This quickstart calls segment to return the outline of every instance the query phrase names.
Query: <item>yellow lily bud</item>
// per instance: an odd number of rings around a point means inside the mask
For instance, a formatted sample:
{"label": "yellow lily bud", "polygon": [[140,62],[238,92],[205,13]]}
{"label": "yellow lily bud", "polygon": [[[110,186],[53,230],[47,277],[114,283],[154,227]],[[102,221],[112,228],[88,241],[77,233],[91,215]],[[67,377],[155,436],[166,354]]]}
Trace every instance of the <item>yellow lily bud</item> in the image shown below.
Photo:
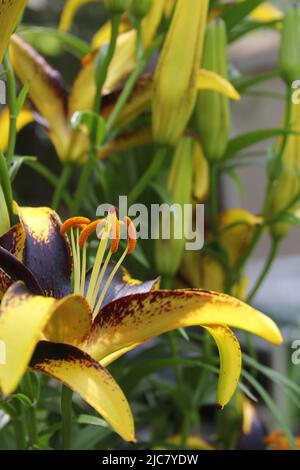
{"label": "yellow lily bud", "polygon": [[[268,207],[267,216],[271,217],[284,210],[293,199],[300,191],[300,136],[295,134],[290,134],[286,145],[282,163],[282,171],[275,186],[272,188]],[[287,235],[291,227],[291,223],[282,222],[271,224],[271,233],[276,238],[282,238]],[[291,128],[296,132],[300,132],[300,106],[293,104],[291,114]],[[282,144],[282,137],[280,137],[276,144],[276,149],[280,148]],[[290,211],[292,213],[296,207],[292,207]]]}
{"label": "yellow lily bud", "polygon": [[9,231],[10,227],[10,219],[4,194],[1,185],[0,186],[0,236]]}
{"label": "yellow lily bud", "polygon": [[300,7],[295,5],[288,9],[283,22],[282,37],[280,52],[280,71],[282,76],[287,83],[290,84],[294,81],[299,79],[300,75],[300,63],[299,59],[300,41]]}
{"label": "yellow lily bud", "polygon": [[145,17],[148,13],[152,5],[152,0],[131,0],[131,4],[129,10],[130,13],[137,18],[141,19]]}
{"label": "yellow lily bud", "polygon": [[0,4],[0,63],[1,63],[10,38],[16,27],[23,11],[28,1],[29,0],[15,0],[11,1],[2,1]]}
{"label": "yellow lily bud", "polygon": [[169,239],[160,239],[156,241],[155,250],[155,257],[157,269],[162,275],[170,277],[174,276],[179,268],[184,251],[185,246],[184,227],[184,208],[184,204],[191,204],[192,197],[193,163],[193,140],[188,137],[183,137],[180,141],[175,151],[169,176],[167,187],[172,199],[173,203],[177,205],[180,213],[175,209],[170,208],[166,213],[170,218],[170,235]]}
{"label": "yellow lily bud", "polygon": [[132,0],[104,0],[104,3],[106,7],[111,13],[116,14],[121,14],[125,12],[130,7],[131,1]]}
{"label": "yellow lily bud", "polygon": [[[210,161],[215,161],[221,159],[225,152],[228,142],[231,126],[231,118],[229,98],[215,91],[199,91],[196,108],[196,120],[197,126],[201,139],[205,156]],[[223,20],[216,20],[208,26],[206,35],[204,51],[203,66],[204,68],[216,73],[226,79],[228,75],[227,46],[226,28]]]}
{"label": "yellow lily bud", "polygon": [[208,194],[209,188],[209,166],[207,160],[205,159],[203,151],[201,145],[198,140],[195,140],[194,147],[194,184],[193,195],[198,202],[203,202]]}
{"label": "yellow lily bud", "polygon": [[193,111],[196,102],[198,82],[198,73],[202,55],[205,30],[207,21],[209,0],[196,1],[190,0],[177,0],[173,18],[163,48],[154,79],[154,89],[152,105],[153,117],[153,129],[154,139],[159,143],[173,146],[177,144],[184,131]]}

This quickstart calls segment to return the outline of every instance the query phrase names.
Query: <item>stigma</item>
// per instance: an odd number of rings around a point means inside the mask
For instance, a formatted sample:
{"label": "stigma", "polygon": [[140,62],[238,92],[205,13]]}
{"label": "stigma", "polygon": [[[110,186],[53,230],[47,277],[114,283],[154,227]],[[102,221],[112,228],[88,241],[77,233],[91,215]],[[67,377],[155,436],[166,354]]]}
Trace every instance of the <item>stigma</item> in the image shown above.
{"label": "stigma", "polygon": [[[127,255],[133,253],[135,249],[137,241],[137,236],[135,226],[129,217],[125,217],[124,220],[119,220],[115,210],[109,213],[107,218],[100,219],[93,221],[84,217],[74,217],[65,221],[61,227],[61,234],[65,235],[68,231],[71,246],[73,263],[73,290],[75,294],[85,297],[90,306],[94,316],[96,316],[101,308],[103,301],[114,278],[125,259]],[[87,277],[87,247],[90,239],[95,233],[99,242],[94,262],[88,278]],[[119,252],[121,243],[121,231],[125,231],[125,235],[127,243],[125,248],[108,276],[106,275],[112,256]]]}

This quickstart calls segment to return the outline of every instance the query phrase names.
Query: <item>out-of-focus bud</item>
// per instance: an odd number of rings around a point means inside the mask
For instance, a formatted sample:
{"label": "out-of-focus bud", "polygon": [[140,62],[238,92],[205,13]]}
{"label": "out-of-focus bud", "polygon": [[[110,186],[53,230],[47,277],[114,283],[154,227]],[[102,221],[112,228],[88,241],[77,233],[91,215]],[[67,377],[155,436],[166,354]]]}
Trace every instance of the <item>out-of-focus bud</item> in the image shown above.
{"label": "out-of-focus bud", "polygon": [[9,231],[10,227],[10,219],[4,194],[1,185],[0,186],[0,236],[1,236],[8,231]]}
{"label": "out-of-focus bud", "polygon": [[106,7],[111,13],[116,14],[121,14],[128,10],[130,6],[131,2],[131,0],[104,0],[104,3]]}
{"label": "out-of-focus bud", "polygon": [[149,12],[152,5],[152,0],[131,0],[131,4],[129,10],[130,13],[135,17],[139,19],[141,19],[145,17]]}
{"label": "out-of-focus bud", "polygon": [[[300,190],[300,136],[295,134],[289,134],[282,162],[281,173],[276,183],[272,188],[267,211],[267,217],[272,217],[285,209],[289,204],[296,197]],[[274,238],[281,238],[286,237],[292,225],[288,222],[279,222],[271,225],[271,233]],[[292,105],[291,118],[291,128],[296,132],[300,132],[300,105]],[[282,144],[282,137],[280,137],[276,144],[276,150],[280,149]],[[290,212],[293,213],[296,207],[291,207]]]}
{"label": "out-of-focus bud", "polygon": [[[198,92],[198,96],[195,115],[197,127],[199,132],[205,156],[210,161],[215,161],[222,158],[227,147],[231,128],[231,115],[229,99],[224,95],[214,91],[205,91]],[[228,75],[227,44],[226,27],[223,21],[219,19],[213,22],[208,26],[206,34],[203,61],[203,67],[208,70],[214,72],[227,79]]]}
{"label": "out-of-focus bud", "polygon": [[201,145],[197,139],[194,142],[194,163],[193,161],[194,172],[193,195],[197,202],[201,202],[204,201],[208,194],[209,188],[209,166],[207,160],[205,159]]}
{"label": "out-of-focus bud", "polygon": [[[156,241],[155,248],[155,254],[156,266],[160,274],[167,277],[173,277],[178,271],[184,251],[186,239],[185,240],[186,225],[192,217],[192,192],[193,170],[193,140],[188,137],[183,137],[178,144],[174,154],[171,168],[168,180],[167,188],[170,194],[173,204],[172,206],[164,205],[166,206],[161,217],[159,231],[160,239]],[[183,206],[190,204],[187,208]],[[190,207],[190,214],[188,212]]]}
{"label": "out-of-focus bud", "polygon": [[242,209],[232,209],[221,213],[219,222],[220,238],[220,243],[227,254],[230,265],[234,267],[237,263],[248,247],[252,239],[254,231],[262,222],[262,218],[254,215],[247,211]]}
{"label": "out-of-focus bud", "polygon": [[280,53],[280,65],[279,65],[281,74],[285,81],[290,85],[294,81],[299,79],[300,75],[300,62],[299,58],[300,42],[300,6],[295,5],[287,10],[283,23],[282,35]]}
{"label": "out-of-focus bud", "polygon": [[154,78],[154,88],[152,105],[153,117],[153,129],[154,139],[161,144],[173,146],[177,144],[184,131],[193,111],[197,95],[197,78],[202,56],[204,38],[208,12],[208,0],[195,1],[191,0],[177,0],[173,18],[163,48]]}

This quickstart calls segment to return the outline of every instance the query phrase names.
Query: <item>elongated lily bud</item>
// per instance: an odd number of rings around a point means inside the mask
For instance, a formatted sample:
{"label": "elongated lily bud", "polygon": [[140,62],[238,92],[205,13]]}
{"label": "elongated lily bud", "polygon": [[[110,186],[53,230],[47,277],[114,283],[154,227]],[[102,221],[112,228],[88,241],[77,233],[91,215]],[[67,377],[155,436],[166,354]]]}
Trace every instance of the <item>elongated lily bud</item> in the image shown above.
{"label": "elongated lily bud", "polygon": [[4,54],[8,44],[10,37],[14,31],[21,17],[21,15],[28,1],[29,0],[2,0],[0,3],[0,63],[2,62]]}
{"label": "elongated lily bud", "polygon": [[199,141],[195,140],[194,147],[194,163],[193,161],[194,171],[193,194],[196,201],[200,202],[204,201],[208,194],[209,188],[209,166],[207,161],[204,156],[202,147]]}
{"label": "elongated lily bud", "polygon": [[[160,239],[156,241],[155,252],[156,265],[159,273],[165,276],[170,277],[174,276],[179,268],[184,251],[185,245],[185,219],[192,218],[192,213],[188,214],[188,208],[183,206],[188,204],[192,207],[191,203],[192,197],[193,165],[193,141],[190,137],[185,137],[180,140],[175,151],[169,176],[167,187],[174,205],[165,209],[161,222]],[[165,228],[168,226],[168,219],[170,222],[170,232]],[[166,234],[161,232],[166,229]]]}
{"label": "elongated lily bud", "polygon": [[121,14],[125,12],[129,7],[131,3],[131,0],[104,0],[105,5],[106,7],[111,13],[116,14]]}
{"label": "elongated lily bud", "polygon": [[131,0],[131,4],[129,10],[130,13],[135,17],[141,19],[145,17],[148,13],[149,12],[152,5],[152,0]]}
{"label": "elongated lily bud", "polygon": [[[205,156],[210,161],[215,161],[221,159],[225,152],[228,142],[231,126],[231,118],[229,98],[215,91],[205,91],[198,92],[196,111],[196,121],[202,144]],[[216,20],[208,26],[206,36],[203,63],[203,67],[221,76],[226,79],[228,74],[226,26],[222,20]]]}
{"label": "elongated lily bud", "polygon": [[163,48],[154,79],[154,88],[152,105],[153,117],[153,127],[154,139],[159,143],[173,146],[177,144],[184,131],[193,111],[197,95],[197,80],[202,56],[204,37],[207,20],[209,0],[198,1],[190,0],[178,0],[175,9],[173,18]]}
{"label": "elongated lily bud", "polygon": [[4,194],[1,185],[0,186],[0,236],[9,231],[10,227],[10,219]]}
{"label": "elongated lily bud", "polygon": [[[269,202],[268,213],[268,217],[273,217],[286,208],[292,200],[296,197],[300,190],[300,136],[295,134],[290,134],[286,146],[282,163],[282,170],[277,182],[272,188]],[[282,238],[287,235],[291,227],[291,223],[279,222],[271,225],[271,233],[276,238]],[[292,105],[291,118],[291,128],[296,132],[300,132],[300,105]],[[276,149],[280,148],[282,144],[282,138],[280,138],[276,145]],[[296,207],[291,207],[290,212],[294,211]]]}
{"label": "elongated lily bud", "polygon": [[283,22],[282,37],[280,52],[280,71],[282,76],[287,83],[290,84],[294,81],[299,79],[300,75],[300,62],[299,58],[300,42],[300,6],[295,5],[288,9]]}

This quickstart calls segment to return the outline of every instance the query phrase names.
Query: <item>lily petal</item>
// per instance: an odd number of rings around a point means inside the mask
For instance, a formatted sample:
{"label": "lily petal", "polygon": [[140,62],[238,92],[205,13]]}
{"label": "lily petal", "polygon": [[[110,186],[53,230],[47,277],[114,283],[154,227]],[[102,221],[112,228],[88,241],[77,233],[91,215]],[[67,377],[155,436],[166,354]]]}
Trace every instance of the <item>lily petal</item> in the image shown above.
{"label": "lily petal", "polygon": [[138,294],[119,299],[103,308],[95,319],[92,329],[83,346],[86,351],[95,359],[100,361],[115,352],[147,341],[161,334],[180,328],[192,326],[228,326],[242,329],[257,335],[274,344],[281,344],[282,336],[276,324],[268,317],[242,302],[224,294],[200,290],[177,290],[173,291],[158,291],[142,294]]}
{"label": "lily petal", "polygon": [[[49,334],[51,338],[58,339],[66,343],[78,344],[86,336],[91,324],[91,316],[84,299],[78,296],[70,296],[60,300],[52,298],[32,295],[22,282],[17,282],[7,291],[2,300],[0,312],[0,338],[6,346],[6,364],[0,366],[0,386],[4,394],[8,395],[14,391],[18,384],[28,365],[36,345],[41,338],[42,333]],[[56,327],[60,329],[56,334]]]}
{"label": "lily petal", "polygon": [[71,293],[71,279],[72,262],[69,244],[65,236],[60,234],[61,223],[57,214],[52,210],[48,208],[41,208],[19,207],[18,205],[17,210],[21,223],[26,231],[26,242],[23,257],[23,261],[25,265],[34,275],[38,279],[41,286],[46,295],[61,298]]}
{"label": "lily petal", "polygon": [[220,359],[220,368],[218,388],[217,401],[222,409],[231,399],[236,390],[239,380],[241,371],[242,357],[240,346],[235,334],[228,328],[223,326],[212,326],[210,327],[205,327],[213,337],[218,347]]}
{"label": "lily petal", "polygon": [[10,38],[16,27],[23,11],[25,7],[29,0],[2,0],[0,4],[0,63],[1,63]]}
{"label": "lily petal", "polygon": [[[109,42],[111,35],[111,22],[107,21],[99,30],[94,36],[92,39],[92,46],[93,50],[98,49],[99,49],[105,44]],[[126,14],[121,17],[123,18],[122,19],[119,28],[119,34],[122,33],[126,32],[134,28],[129,18]]]}
{"label": "lily petal", "polygon": [[229,81],[217,74],[211,71],[204,69],[200,69],[198,73],[198,90],[207,90],[216,91],[233,100],[239,100],[240,96],[233,86]]}
{"label": "lily petal", "polygon": [[25,41],[19,35],[13,35],[11,39],[10,50],[10,55],[15,72],[22,84],[29,83],[29,95],[33,103],[41,115],[48,121],[50,128],[49,133],[58,154],[62,159],[66,157],[70,138],[70,131],[68,127],[67,114],[67,95],[60,74],[55,70]]}
{"label": "lily petal", "polygon": [[[6,106],[2,111],[0,115],[0,126],[1,130],[0,141],[0,151],[5,152],[7,148],[9,136],[10,121],[9,110]],[[29,110],[24,108],[20,112],[17,119],[17,132],[18,132],[35,120],[33,113]]]}
{"label": "lily petal", "polygon": [[67,0],[63,9],[60,20],[59,27],[59,31],[64,32],[65,32],[69,31],[72,25],[75,16],[79,8],[84,5],[90,3],[96,3],[94,2],[100,3],[100,1],[98,0]]}
{"label": "lily petal", "polygon": [[122,134],[118,136],[113,140],[102,147],[98,153],[97,157],[102,160],[111,156],[119,153],[128,151],[133,149],[137,147],[148,146],[154,143],[152,129],[150,126],[143,126],[127,133]]}
{"label": "lily petal", "polygon": [[[143,282],[132,278],[128,272],[125,268],[121,266],[114,277],[104,298],[102,305],[103,307],[109,304],[113,301],[130,295],[137,294],[146,293],[157,289],[159,285],[159,279]],[[100,286],[99,291],[97,298],[98,299],[111,273],[115,267],[115,262],[110,262],[107,268]],[[86,290],[87,290],[90,279],[91,272],[88,272],[86,279]]]}
{"label": "lily petal", "polygon": [[135,442],[133,417],[128,403],[124,394],[108,371],[102,367],[85,353],[74,347],[63,344],[58,344],[46,342],[40,342],[36,349],[30,364],[33,369],[55,378],[69,387],[78,394],[103,417],[120,436],[126,441]]}
{"label": "lily petal", "polygon": [[[136,65],[135,57],[136,43],[136,30],[131,30],[119,35],[116,48],[115,54],[109,68],[108,76],[104,88],[105,95],[115,90],[124,78],[129,75]],[[69,100],[69,118],[77,111],[82,111],[92,109],[95,93],[94,69],[97,55],[93,54],[90,61],[81,69],[71,89]],[[142,23],[142,30],[144,46],[148,47],[154,36],[161,20],[163,14],[164,4],[163,0],[154,0],[150,12],[144,19]]]}
{"label": "lily petal", "polygon": [[16,257],[4,248],[0,247],[0,268],[2,273],[0,285],[0,292],[1,296],[4,295],[8,288],[17,281],[22,281],[28,287],[29,291],[37,295],[42,295],[42,289],[38,281],[29,269]]}
{"label": "lily petal", "polygon": [[26,238],[26,233],[24,227],[20,224],[16,224],[18,225],[13,226],[10,230],[0,237],[0,246],[8,251],[16,257],[19,261],[23,261],[23,256]]}

